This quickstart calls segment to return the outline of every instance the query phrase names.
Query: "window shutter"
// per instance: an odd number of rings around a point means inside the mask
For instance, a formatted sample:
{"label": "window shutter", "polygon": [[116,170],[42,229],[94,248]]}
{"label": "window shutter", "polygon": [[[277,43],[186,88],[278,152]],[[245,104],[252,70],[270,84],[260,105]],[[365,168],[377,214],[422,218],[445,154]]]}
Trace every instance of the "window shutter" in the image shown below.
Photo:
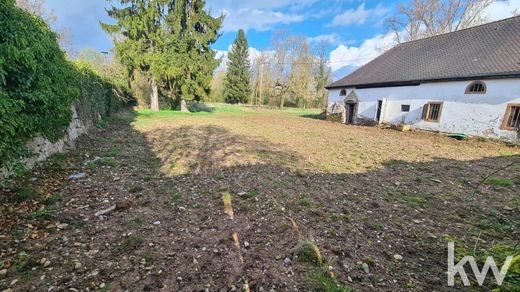
{"label": "window shutter", "polygon": [[422,115],[422,119],[425,120],[427,119],[428,109],[429,105],[427,104],[426,103],[423,107]]}

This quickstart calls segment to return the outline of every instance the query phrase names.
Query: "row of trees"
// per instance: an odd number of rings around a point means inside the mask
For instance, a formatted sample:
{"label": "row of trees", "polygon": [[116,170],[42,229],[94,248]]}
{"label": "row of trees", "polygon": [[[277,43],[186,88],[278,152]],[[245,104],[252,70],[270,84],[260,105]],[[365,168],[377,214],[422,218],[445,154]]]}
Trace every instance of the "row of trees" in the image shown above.
{"label": "row of trees", "polygon": [[[328,49],[326,43],[321,43],[312,48],[304,37],[290,35],[284,31],[280,31],[274,34],[272,45],[272,50],[268,50],[253,58],[250,65],[247,42],[244,32],[240,31],[229,55],[229,61],[227,73],[218,72],[213,83],[214,92],[210,98],[214,101],[225,101],[229,103],[249,103],[257,105],[264,104],[281,107],[288,105],[300,107],[325,107],[327,102],[327,93],[324,87],[332,80],[327,57]],[[486,22],[485,11],[495,0],[412,0],[406,3],[398,4],[395,15],[388,18],[386,22],[389,31],[395,35],[395,44],[455,31],[481,24]]]}
{"label": "row of trees", "polygon": [[[326,43],[310,44],[306,37],[291,35],[286,31],[274,32],[270,49],[250,56],[248,42],[244,31],[240,30],[228,56],[227,70],[214,72],[221,60],[215,58],[216,53],[209,47],[218,39],[224,16],[212,17],[205,9],[205,0],[120,0],[118,5],[108,10],[109,16],[116,20],[116,24],[102,24],[103,29],[113,36],[116,56],[110,59],[92,50],[84,50],[77,53],[76,59],[87,60],[102,75],[117,79],[121,84],[127,78],[141,106],[148,106],[157,111],[161,105],[186,110],[185,100],[248,103],[256,105],[311,107],[326,107],[328,93],[324,87],[331,82],[332,76],[328,63],[328,47]],[[399,4],[395,16],[390,17],[386,22],[390,31],[395,33],[396,43],[424,38],[473,26],[485,21],[484,11],[494,0],[412,0],[405,4]],[[15,0],[19,6],[42,17],[49,25],[56,20],[55,14],[44,9],[45,0]],[[67,49],[67,34],[59,32],[62,48]]]}
{"label": "row of trees", "polygon": [[273,49],[262,52],[250,59],[248,43],[244,32],[240,30],[228,56],[229,60],[226,73],[216,73],[213,85],[214,93],[211,101],[224,101],[228,103],[248,103],[256,105],[267,105],[280,107],[291,106],[306,108],[311,107],[317,108],[326,106],[327,98],[326,85],[331,82],[332,76],[327,57],[328,49],[327,44],[322,42],[312,47],[306,37],[291,35],[285,31],[276,32],[272,40]]}
{"label": "row of trees", "polygon": [[150,107],[154,110],[159,110],[159,96],[163,97],[173,108],[180,105],[182,110],[187,110],[185,100],[203,100],[210,94],[212,75],[219,63],[215,57],[215,53],[210,47],[218,39],[224,16],[212,17],[205,9],[205,0],[120,0],[120,5],[114,6],[108,10],[108,15],[116,20],[116,24],[101,24],[104,30],[113,36],[116,54],[128,72],[129,76],[142,75],[147,81],[151,89]]}

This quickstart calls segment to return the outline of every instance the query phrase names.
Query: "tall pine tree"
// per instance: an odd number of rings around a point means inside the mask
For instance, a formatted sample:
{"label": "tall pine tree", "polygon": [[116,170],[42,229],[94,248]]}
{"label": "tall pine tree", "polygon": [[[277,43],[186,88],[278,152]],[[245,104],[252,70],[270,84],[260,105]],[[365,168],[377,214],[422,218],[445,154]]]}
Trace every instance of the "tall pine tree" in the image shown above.
{"label": "tall pine tree", "polygon": [[228,65],[228,69],[224,84],[224,94],[226,103],[236,104],[237,103],[247,103],[251,94],[250,79],[250,65],[248,48],[249,48],[247,39],[243,30],[239,30],[237,37],[232,46],[232,48],[228,56],[229,60]]}
{"label": "tall pine tree", "polygon": [[123,63],[128,69],[130,73],[136,70],[143,72],[148,79],[153,90],[151,99],[152,109],[158,110],[159,89],[169,96],[171,105],[181,105],[181,109],[186,109],[184,100],[202,100],[210,94],[212,75],[219,63],[215,58],[216,52],[209,47],[217,41],[224,17],[212,17],[205,9],[205,0],[120,0],[121,6],[108,9],[108,14],[118,22],[114,25],[102,24],[104,30],[117,36],[116,50]]}
{"label": "tall pine tree", "polygon": [[174,52],[166,54],[168,60],[176,59],[177,71],[180,73],[176,79],[169,78],[167,83],[171,97],[180,105],[181,109],[185,111],[185,101],[190,100],[201,101],[209,96],[211,89],[211,83],[214,70],[219,66],[219,62],[215,57],[217,53],[209,47],[215,43],[220,35],[219,31],[222,26],[224,16],[212,17],[205,9],[205,0],[176,0],[174,6],[170,5],[167,20],[169,30],[167,39],[176,44],[174,48]]}
{"label": "tall pine tree", "polygon": [[141,71],[147,78],[152,89],[151,94],[151,106],[152,110],[159,110],[159,77],[151,75],[150,60],[154,55],[160,53],[160,44],[162,33],[162,22],[164,11],[164,6],[168,0],[120,0],[121,6],[113,6],[107,11],[109,16],[116,20],[116,25],[101,23],[103,29],[114,36],[115,50],[131,76],[135,70]]}

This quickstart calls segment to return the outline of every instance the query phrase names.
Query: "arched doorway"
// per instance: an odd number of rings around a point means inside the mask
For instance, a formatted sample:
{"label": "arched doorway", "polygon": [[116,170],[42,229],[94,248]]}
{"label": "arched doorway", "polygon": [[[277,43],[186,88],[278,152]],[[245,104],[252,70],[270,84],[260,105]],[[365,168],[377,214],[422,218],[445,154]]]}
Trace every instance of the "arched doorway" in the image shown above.
{"label": "arched doorway", "polygon": [[345,123],[348,124],[353,124],[356,122],[356,118],[358,106],[358,98],[354,90],[346,97],[345,101],[344,99],[345,105]]}

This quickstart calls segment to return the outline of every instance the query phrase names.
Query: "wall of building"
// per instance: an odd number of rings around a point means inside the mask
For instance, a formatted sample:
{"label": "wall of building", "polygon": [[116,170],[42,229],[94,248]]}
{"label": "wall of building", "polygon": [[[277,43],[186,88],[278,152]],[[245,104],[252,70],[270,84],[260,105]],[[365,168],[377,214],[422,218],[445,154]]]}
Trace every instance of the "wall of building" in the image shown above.
{"label": "wall of building", "polygon": [[[517,131],[500,130],[508,103],[520,103],[520,79],[504,79],[500,80],[482,80],[487,86],[486,94],[465,94],[467,86],[473,82],[467,81],[432,83],[425,83],[418,86],[389,87],[385,88],[354,89],[359,101],[357,114],[359,118],[375,120],[376,116],[378,100],[384,100],[382,112],[381,122],[392,124],[409,124],[416,128],[434,131],[464,133],[473,135],[511,140],[518,140]],[[444,102],[440,122],[427,122],[422,120],[422,113],[425,103],[437,101]],[[346,96],[340,96],[341,89],[329,90],[329,110],[332,110],[333,104],[341,105]],[[401,107],[403,105],[410,105],[410,112],[401,112]],[[347,87],[347,96],[354,90]]]}

